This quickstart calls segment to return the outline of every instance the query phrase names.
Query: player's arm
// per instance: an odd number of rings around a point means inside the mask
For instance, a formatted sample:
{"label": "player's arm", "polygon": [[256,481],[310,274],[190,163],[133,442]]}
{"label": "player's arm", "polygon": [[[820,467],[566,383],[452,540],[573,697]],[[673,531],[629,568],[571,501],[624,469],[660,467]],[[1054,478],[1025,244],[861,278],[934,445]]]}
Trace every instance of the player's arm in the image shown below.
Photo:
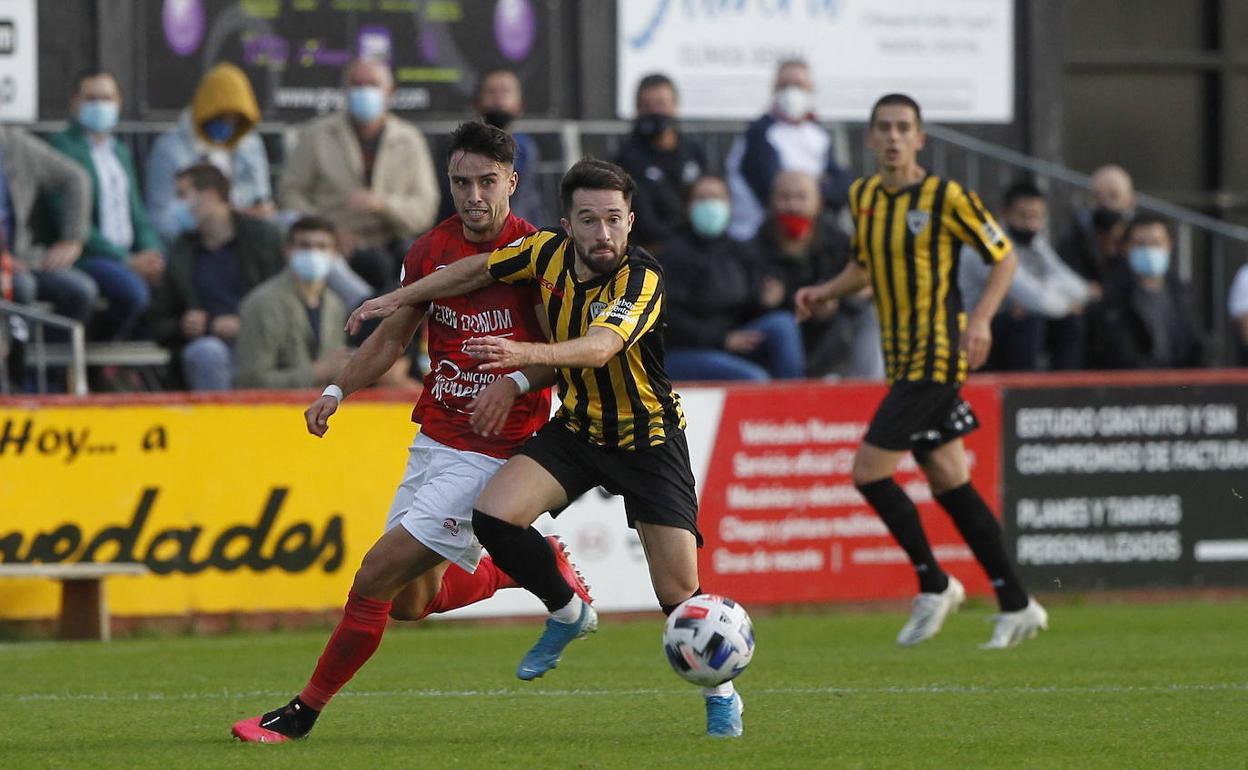
{"label": "player's arm", "polygon": [[[403,306],[387,317],[352,356],[334,381],[334,385],[341,389],[343,398],[371,384],[388,371],[403,354],[424,317],[427,308],[421,307]],[[328,430],[328,419],[338,408],[340,401],[334,394],[324,394],[304,411],[308,432],[321,438]]]}
{"label": "player's arm", "polygon": [[591,326],[585,335],[575,339],[554,343],[531,343],[514,341],[507,338],[490,336],[471,339],[464,343],[463,350],[483,362],[479,368],[484,371],[521,368],[532,366],[554,368],[596,368],[604,365],[625,347],[625,339],[616,332],[601,326]]}
{"label": "player's arm", "polygon": [[391,316],[401,306],[422,306],[436,299],[466,294],[490,285],[495,280],[487,268],[489,254],[483,253],[466,257],[445,268],[437,270],[410,284],[376,298],[367,300],[350,315],[346,329],[351,334],[357,334],[364,321]]}
{"label": "player's arm", "polygon": [[503,428],[516,398],[526,393],[545,389],[555,383],[555,372],[551,367],[528,366],[519,371],[497,379],[484,389],[469,406],[471,413],[468,423],[475,433],[482,436],[498,435]]}
{"label": "player's arm", "polygon": [[961,347],[966,351],[968,365],[972,370],[977,369],[986,362],[991,346],[991,321],[1009,290],[1018,263],[1012,249],[992,264],[981,298],[968,317],[967,329],[961,340]]}
{"label": "player's arm", "polygon": [[855,260],[850,260],[840,273],[828,281],[799,289],[794,296],[795,314],[799,322],[805,321],[825,310],[827,305],[845,296],[855,294],[870,285],[870,275],[867,269]]}

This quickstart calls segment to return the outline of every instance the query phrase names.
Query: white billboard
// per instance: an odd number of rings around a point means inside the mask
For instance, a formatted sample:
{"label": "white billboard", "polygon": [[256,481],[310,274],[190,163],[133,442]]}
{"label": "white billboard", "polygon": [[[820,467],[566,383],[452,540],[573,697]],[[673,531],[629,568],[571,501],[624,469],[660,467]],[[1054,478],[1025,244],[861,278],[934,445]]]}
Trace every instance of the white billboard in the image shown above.
{"label": "white billboard", "polygon": [[820,119],[864,121],[875,98],[887,92],[907,92],[921,104],[926,118],[946,122],[1007,123],[1013,121],[1014,69],[1013,0],[622,0],[618,1],[617,109],[620,117],[633,117],[635,86],[645,74],[660,72],[674,79],[680,92],[682,118],[747,119],[767,111],[777,62],[801,57],[811,64],[816,87],[816,113]]}
{"label": "white billboard", "polygon": [[37,94],[37,33],[35,0],[0,0],[0,122],[34,122],[37,118],[38,103]]}

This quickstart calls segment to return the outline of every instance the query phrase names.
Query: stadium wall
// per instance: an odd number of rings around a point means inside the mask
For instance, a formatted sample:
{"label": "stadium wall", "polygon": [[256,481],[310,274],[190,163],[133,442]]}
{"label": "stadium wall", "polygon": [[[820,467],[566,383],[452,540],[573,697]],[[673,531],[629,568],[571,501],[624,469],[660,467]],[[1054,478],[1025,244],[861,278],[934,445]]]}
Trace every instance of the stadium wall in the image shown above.
{"label": "stadium wall", "polygon": [[[412,393],[380,392],[351,399],[322,441],[305,434],[302,413],[308,394],[293,392],[194,396],[10,399],[0,402],[0,562],[142,561],[153,571],[149,577],[109,579],[109,600],[114,616],[147,618],[320,612],[340,607],[355,567],[381,528],[416,428],[409,421]],[[1248,557],[1248,373],[1229,372],[976,378],[965,390],[984,426],[968,439],[974,481],[999,512],[1028,581],[1037,589],[1243,585]],[[904,598],[914,590],[905,557],[851,486],[850,471],[854,447],[884,390],[879,384],[803,384],[682,388],[706,545],[701,554],[702,586],[755,605]],[[655,609],[639,541],[623,524],[623,501],[595,490],[554,521],[544,515],[538,528],[565,535],[606,612]],[[977,594],[989,588],[912,462],[901,467],[898,480],[916,500],[939,558]],[[47,580],[0,580],[0,621],[42,620],[58,613],[58,586]],[[488,602],[456,612],[461,617],[538,614],[541,606],[523,591],[506,591]]]}

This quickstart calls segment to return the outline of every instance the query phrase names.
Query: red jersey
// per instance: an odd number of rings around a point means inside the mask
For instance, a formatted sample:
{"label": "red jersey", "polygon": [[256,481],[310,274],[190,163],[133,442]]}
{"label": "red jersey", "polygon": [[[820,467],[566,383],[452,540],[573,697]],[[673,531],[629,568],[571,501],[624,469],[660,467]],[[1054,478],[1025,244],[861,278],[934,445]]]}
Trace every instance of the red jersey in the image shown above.
{"label": "red jersey", "polygon": [[[428,345],[431,369],[424,381],[424,390],[411,416],[429,438],[454,448],[508,459],[535,432],[548,421],[552,402],[548,388],[518,397],[499,436],[480,437],[469,428],[469,406],[477,394],[508,371],[478,371],[479,362],[462,351],[462,344],[469,339],[489,335],[525,342],[547,342],[534,308],[541,300],[535,287],[497,283],[466,295],[435,300],[427,313]],[[406,255],[401,282],[404,286],[468,256],[492,251],[536,231],[528,222],[510,213],[498,237],[493,242],[474,242],[466,240],[458,214],[446,219],[418,239]]]}

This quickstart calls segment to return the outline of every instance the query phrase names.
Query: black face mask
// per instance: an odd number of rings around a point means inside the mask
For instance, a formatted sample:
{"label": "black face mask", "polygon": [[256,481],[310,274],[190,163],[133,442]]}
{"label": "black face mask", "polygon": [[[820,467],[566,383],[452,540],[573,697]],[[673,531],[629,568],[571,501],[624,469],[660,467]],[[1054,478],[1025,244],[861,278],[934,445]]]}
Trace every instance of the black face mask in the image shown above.
{"label": "black face mask", "polygon": [[634,126],[635,133],[641,138],[648,141],[652,141],[670,127],[674,127],[676,121],[670,116],[660,114],[640,115],[636,120]]}
{"label": "black face mask", "polygon": [[506,131],[512,122],[516,119],[516,115],[510,112],[503,110],[489,110],[482,113],[482,119],[486,124],[497,128]]}
{"label": "black face mask", "polygon": [[1121,212],[1103,207],[1098,207],[1092,211],[1091,220],[1094,228],[1099,232],[1106,232],[1110,230],[1124,218]]}
{"label": "black face mask", "polygon": [[1037,234],[1036,230],[1025,229],[1012,227],[1008,227],[1007,230],[1011,240],[1015,243],[1021,246],[1029,246]]}

